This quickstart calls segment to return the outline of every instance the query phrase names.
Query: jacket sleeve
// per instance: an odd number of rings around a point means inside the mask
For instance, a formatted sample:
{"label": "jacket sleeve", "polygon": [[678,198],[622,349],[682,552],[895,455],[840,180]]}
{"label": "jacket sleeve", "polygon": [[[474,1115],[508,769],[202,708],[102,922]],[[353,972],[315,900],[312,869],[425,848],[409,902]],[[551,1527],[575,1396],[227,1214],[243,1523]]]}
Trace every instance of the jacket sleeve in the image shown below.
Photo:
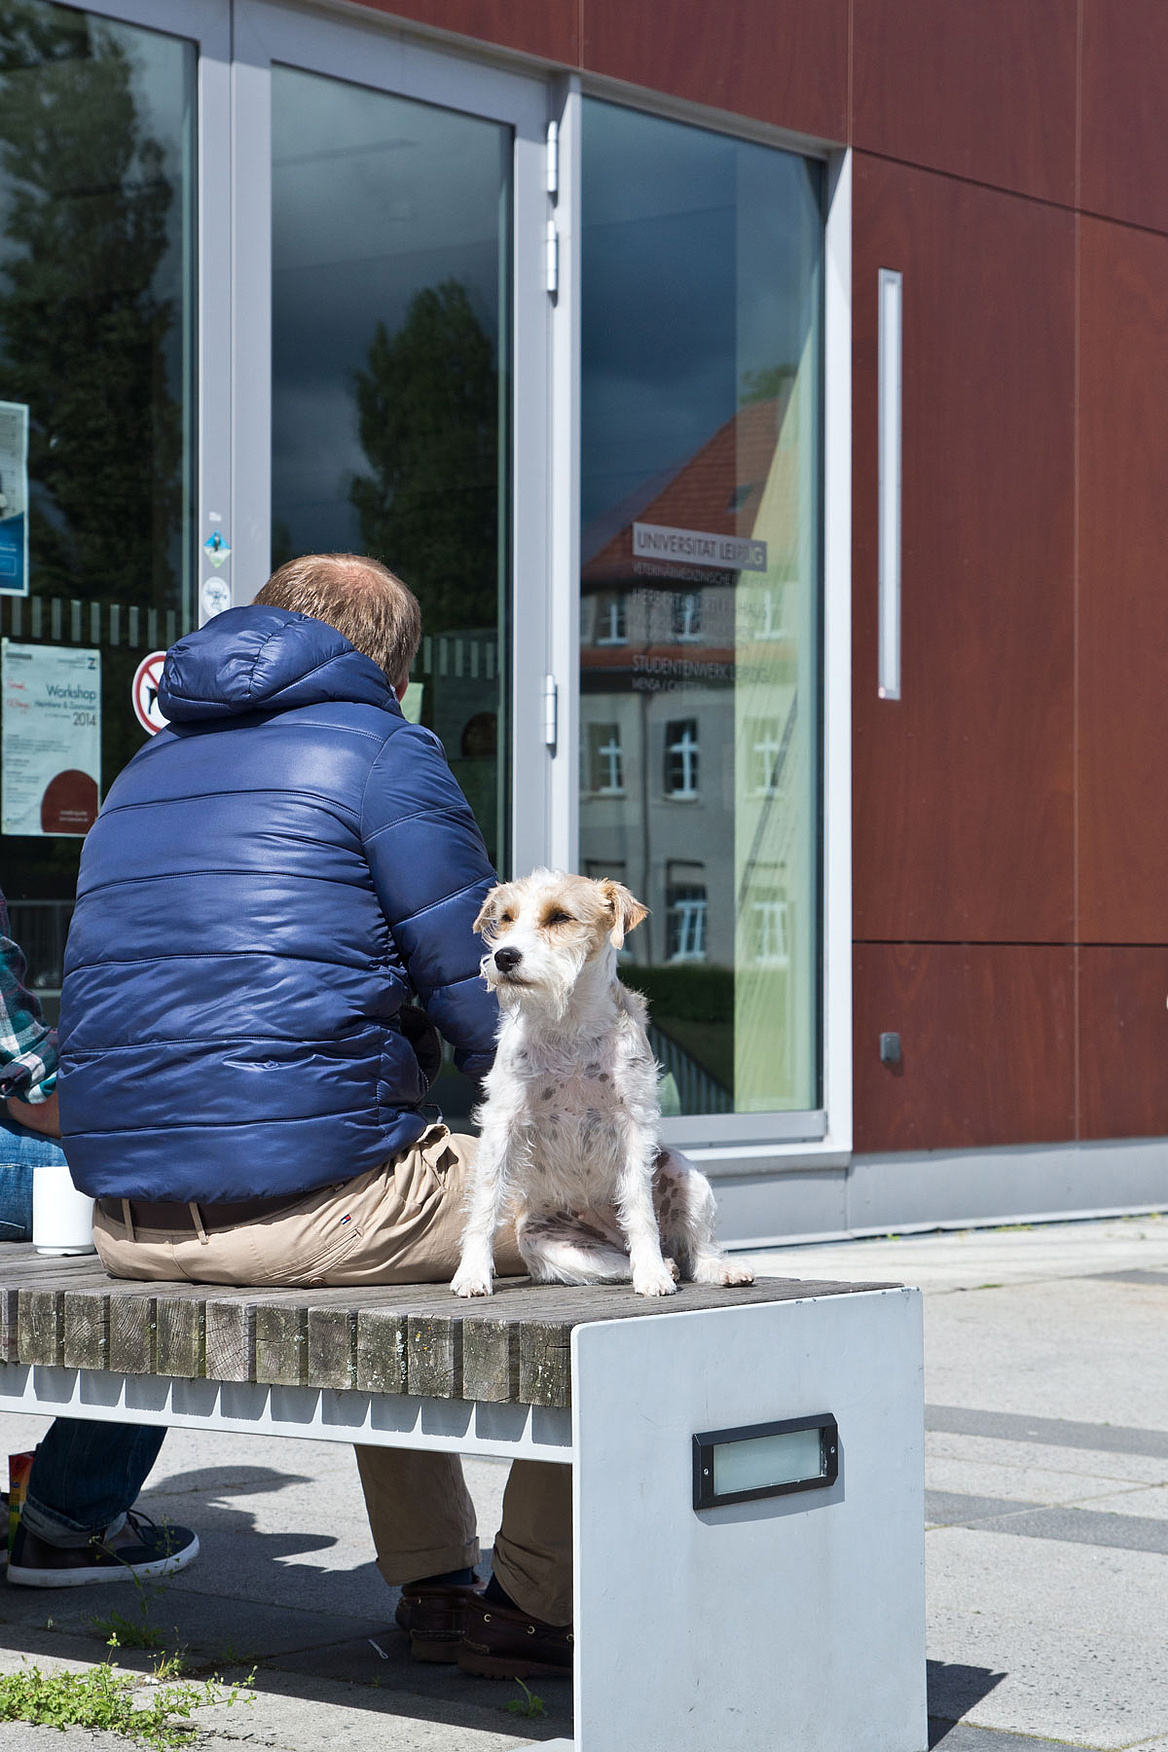
{"label": "jacket sleeve", "polygon": [[498,1015],[497,1001],[479,975],[482,947],[472,927],[485,895],[497,880],[474,816],[448,765],[438,738],[420,725],[402,724],[386,739],[368,775],[361,809],[361,835],[377,896],[412,985],[435,1024],[454,1048],[457,1067],[473,1079],[480,1079],[493,1063]]}

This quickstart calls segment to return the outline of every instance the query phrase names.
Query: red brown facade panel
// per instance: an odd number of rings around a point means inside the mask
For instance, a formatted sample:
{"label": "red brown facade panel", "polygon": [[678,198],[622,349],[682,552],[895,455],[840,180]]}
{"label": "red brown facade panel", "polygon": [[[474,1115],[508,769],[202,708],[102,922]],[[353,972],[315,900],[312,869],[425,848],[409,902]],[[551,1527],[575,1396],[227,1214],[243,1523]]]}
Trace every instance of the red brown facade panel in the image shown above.
{"label": "red brown facade panel", "polygon": [[1074,202],[1077,0],[982,0],[960,5],[937,4],[937,0],[854,0],[853,136],[856,147],[1069,206]]}
{"label": "red brown facade panel", "polygon": [[1168,524],[1164,417],[1168,404],[1168,238],[1085,218],[1081,239],[1080,534],[1080,937],[1084,942],[1168,944],[1168,592],[1165,588]]}
{"label": "red brown facade panel", "polygon": [[[853,684],[855,936],[862,940],[1033,942],[1069,940],[1072,927],[1074,217],[1068,212],[897,164],[857,155],[854,188],[854,473]],[[877,273],[884,266],[904,275],[904,344],[902,559],[902,699],[877,698]]]}
{"label": "red brown facade panel", "polygon": [[1080,204],[1083,210],[1168,232],[1168,7],[1161,0],[1083,0],[1082,103],[1082,170]]}
{"label": "red brown facade panel", "polygon": [[579,55],[578,0],[357,0],[358,4],[390,16],[569,65],[576,65]]}
{"label": "red brown facade panel", "polygon": [[721,0],[721,4],[639,4],[624,0],[582,0],[582,64],[587,70],[843,144],[848,134],[848,0]]}
{"label": "red brown facade panel", "polygon": [[1089,1139],[1168,1135],[1168,948],[1119,948],[1087,947],[1080,950],[1079,1027],[1080,1099],[1080,1136]]}
{"label": "red brown facade panel", "polygon": [[[1074,1135],[1073,949],[1043,946],[865,945],[856,946],[854,983],[855,1147],[857,1151],[952,1149],[1051,1141]],[[898,1068],[880,1062],[879,1037],[882,1032],[899,1033],[903,1057]]]}

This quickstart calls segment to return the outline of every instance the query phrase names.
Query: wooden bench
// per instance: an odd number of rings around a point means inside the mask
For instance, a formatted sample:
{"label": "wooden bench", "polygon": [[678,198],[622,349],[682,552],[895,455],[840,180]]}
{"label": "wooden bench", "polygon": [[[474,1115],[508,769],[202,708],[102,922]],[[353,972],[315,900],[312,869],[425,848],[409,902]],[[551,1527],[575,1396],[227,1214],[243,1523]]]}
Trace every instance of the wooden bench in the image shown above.
{"label": "wooden bench", "polygon": [[[771,1279],[728,1291],[687,1286],[665,1301],[637,1299],[628,1287],[565,1289],[504,1280],[488,1302],[459,1303],[445,1285],[302,1291],[111,1281],[94,1258],[50,1260],[14,1245],[0,1250],[0,1409],[545,1460],[574,1464],[576,1752],[710,1752],[753,1745],[816,1752],[925,1752],[923,1619],[923,1405],[919,1292],[899,1286]],[[695,1510],[693,1436],[824,1414],[839,1425],[839,1477],[821,1488]]]}

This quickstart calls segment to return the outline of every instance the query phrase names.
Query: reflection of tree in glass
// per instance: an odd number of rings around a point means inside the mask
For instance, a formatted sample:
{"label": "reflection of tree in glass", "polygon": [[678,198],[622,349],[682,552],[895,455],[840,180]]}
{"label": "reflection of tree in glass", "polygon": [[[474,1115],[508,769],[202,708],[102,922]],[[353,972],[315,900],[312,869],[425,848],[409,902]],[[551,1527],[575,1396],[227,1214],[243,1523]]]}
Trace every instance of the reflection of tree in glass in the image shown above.
{"label": "reflection of tree in glass", "polygon": [[179,407],[168,386],[164,346],[175,317],[174,301],[156,296],[151,286],[167,248],[167,218],[172,199],[160,145],[144,132],[134,102],[132,65],[113,33],[76,12],[34,0],[0,1],[0,395],[30,404],[31,563],[37,593],[177,605],[174,540],[181,513],[182,428]]}
{"label": "reflection of tree in glass", "polygon": [[363,547],[397,571],[420,597],[427,632],[492,626],[497,612],[496,538],[497,534],[498,384],[492,344],[460,282],[449,281],[413,296],[403,325],[392,338],[379,321],[368,352],[366,368],[356,378],[360,438],[373,472],[353,479],[349,496],[359,515]]}

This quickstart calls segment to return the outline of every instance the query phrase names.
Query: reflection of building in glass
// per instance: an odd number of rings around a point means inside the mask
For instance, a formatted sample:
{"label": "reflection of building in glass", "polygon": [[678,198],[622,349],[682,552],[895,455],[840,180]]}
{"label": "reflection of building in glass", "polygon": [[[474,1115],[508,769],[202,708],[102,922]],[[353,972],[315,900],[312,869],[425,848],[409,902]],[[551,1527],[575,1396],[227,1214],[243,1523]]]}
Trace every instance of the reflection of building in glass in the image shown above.
{"label": "reflection of building in glass", "polygon": [[[702,1073],[711,1105],[780,1104],[800,1079],[793,1040],[808,1033],[794,971],[801,897],[806,902],[814,829],[808,813],[807,736],[799,721],[800,634],[809,584],[799,551],[797,423],[790,379],[778,395],[748,403],[663,485],[659,474],[641,498],[628,501],[584,531],[582,568],[581,845],[584,869],[624,880],[651,908],[651,917],[627,944],[631,976],[646,981],[655,1020],[675,1060]],[[698,535],[738,539],[734,565],[695,562]],[[677,557],[662,545],[672,534]]]}

